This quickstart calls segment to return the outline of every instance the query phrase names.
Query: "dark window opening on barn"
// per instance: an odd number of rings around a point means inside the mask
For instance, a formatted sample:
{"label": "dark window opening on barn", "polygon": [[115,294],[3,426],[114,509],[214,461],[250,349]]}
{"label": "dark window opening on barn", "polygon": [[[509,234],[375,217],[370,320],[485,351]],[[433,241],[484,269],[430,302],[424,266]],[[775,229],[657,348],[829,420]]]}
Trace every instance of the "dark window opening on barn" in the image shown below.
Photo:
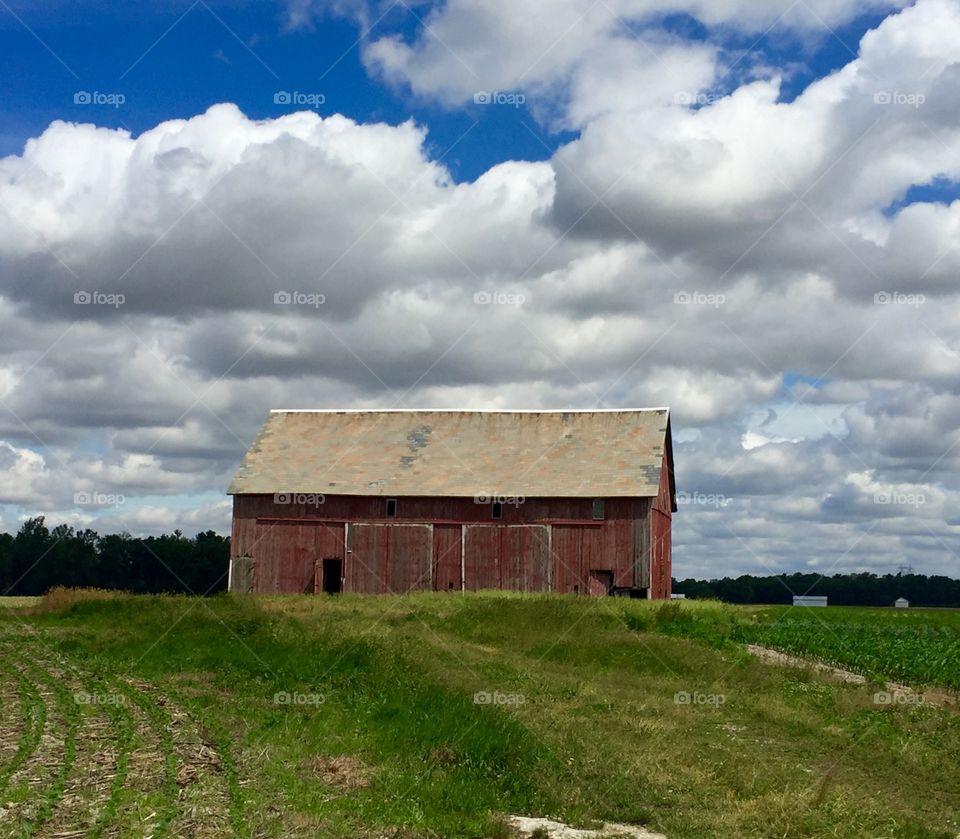
{"label": "dark window opening on barn", "polygon": [[594,499],[592,505],[592,518],[595,520],[604,520],[604,500],[602,499]]}
{"label": "dark window opening on barn", "polygon": [[492,513],[492,519],[499,520],[497,519],[502,519],[503,513],[503,506],[501,502],[493,502],[491,507]]}
{"label": "dark window opening on barn", "polygon": [[388,498],[386,501],[386,518],[393,518],[397,517],[397,500],[393,498]]}

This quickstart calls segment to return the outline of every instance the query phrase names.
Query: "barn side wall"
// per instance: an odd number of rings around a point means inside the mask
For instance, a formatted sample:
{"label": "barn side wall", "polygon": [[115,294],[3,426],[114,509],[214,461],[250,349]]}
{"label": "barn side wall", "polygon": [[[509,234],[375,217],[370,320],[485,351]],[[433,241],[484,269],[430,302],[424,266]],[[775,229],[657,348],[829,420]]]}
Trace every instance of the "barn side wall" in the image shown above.
{"label": "barn side wall", "polygon": [[650,596],[655,599],[669,598],[672,590],[672,518],[673,500],[668,459],[664,458],[661,473],[658,495],[653,501],[649,524],[651,547],[651,573]]}
{"label": "barn side wall", "polygon": [[253,590],[261,593],[314,591],[318,584],[317,564],[327,558],[343,562],[343,591],[378,593],[418,590],[476,590],[485,588],[572,593],[596,592],[610,585],[665,596],[656,572],[662,565],[662,524],[655,525],[652,499],[605,498],[603,520],[592,520],[592,499],[526,499],[520,504],[504,504],[502,520],[491,520],[491,507],[468,498],[400,497],[395,518],[387,518],[385,497],[334,496],[287,496],[235,495],[231,556],[253,558]]}

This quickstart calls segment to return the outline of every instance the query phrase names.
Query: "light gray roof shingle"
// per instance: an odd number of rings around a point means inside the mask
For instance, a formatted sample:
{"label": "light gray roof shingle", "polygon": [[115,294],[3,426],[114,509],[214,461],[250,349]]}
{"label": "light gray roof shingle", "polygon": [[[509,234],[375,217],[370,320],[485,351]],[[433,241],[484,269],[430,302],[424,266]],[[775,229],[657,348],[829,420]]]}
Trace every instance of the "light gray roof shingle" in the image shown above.
{"label": "light gray roof shingle", "polygon": [[230,485],[229,494],[293,492],[354,495],[467,497],[482,494],[546,497],[655,497],[668,438],[668,408],[640,410],[565,411],[470,411],[448,410],[389,411],[272,411]]}

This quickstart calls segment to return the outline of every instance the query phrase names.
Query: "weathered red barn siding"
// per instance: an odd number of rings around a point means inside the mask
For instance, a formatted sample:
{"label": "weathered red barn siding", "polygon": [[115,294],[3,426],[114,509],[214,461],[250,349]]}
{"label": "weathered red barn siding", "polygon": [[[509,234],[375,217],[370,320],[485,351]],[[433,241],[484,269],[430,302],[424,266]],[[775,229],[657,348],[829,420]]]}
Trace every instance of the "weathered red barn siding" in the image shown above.
{"label": "weathered red barn siding", "polygon": [[270,557],[271,562],[254,563],[254,587],[256,591],[266,593],[299,592],[314,592],[316,561],[325,558],[343,558],[343,524],[312,522],[277,521],[266,525],[244,526],[241,538],[245,550],[234,554]]}
{"label": "weathered red barn siding", "polygon": [[499,550],[498,559],[500,571],[500,588],[526,592],[542,592],[549,591],[551,587],[551,554],[550,533],[547,525],[510,525],[496,529],[499,535]]}
{"label": "weathered red barn siding", "polygon": [[371,593],[405,593],[412,590],[431,588],[432,566],[432,526],[425,524],[385,524],[351,523],[349,527],[349,550],[346,563],[346,591]]}
{"label": "weathered red barn siding", "polygon": [[468,525],[464,527],[465,539],[463,549],[465,574],[464,588],[468,590],[495,589],[500,588],[521,591],[550,591],[550,534],[546,525],[495,525],[488,523]]}
{"label": "weathered red barn siding", "polygon": [[458,524],[433,524],[433,548],[434,590],[440,591],[457,590],[461,589],[461,542],[462,526]]}
{"label": "weathered red barn siding", "polygon": [[671,482],[670,465],[666,456],[662,463],[659,491],[653,503],[650,520],[651,538],[651,597],[656,599],[669,598],[672,587],[672,519],[673,497]]}
{"label": "weathered red barn siding", "polygon": [[[329,496],[293,503],[277,503],[271,495],[235,495],[232,557],[249,556],[254,558],[254,588],[258,592],[311,591],[315,589],[315,564],[326,558],[343,559],[344,591],[373,593],[400,592],[416,589],[448,590],[497,588],[586,594],[599,592],[599,581],[610,579],[615,587],[646,589],[655,597],[669,596],[669,557],[670,495],[667,489],[665,514],[659,497],[651,507],[651,499],[605,498],[603,520],[592,520],[592,498],[527,499],[523,504],[504,504],[502,519],[492,520],[490,504],[477,504],[470,498],[399,497],[396,518],[385,518],[386,498],[367,496]],[[666,573],[666,594],[661,574]]]}

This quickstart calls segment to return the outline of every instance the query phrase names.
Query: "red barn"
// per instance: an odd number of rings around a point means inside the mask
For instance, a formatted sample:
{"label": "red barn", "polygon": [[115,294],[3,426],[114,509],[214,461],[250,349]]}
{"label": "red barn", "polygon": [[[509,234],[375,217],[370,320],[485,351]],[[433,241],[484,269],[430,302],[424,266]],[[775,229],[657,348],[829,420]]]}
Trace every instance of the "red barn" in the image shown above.
{"label": "red barn", "polygon": [[272,411],[228,489],[234,498],[230,578],[230,590],[261,592],[330,592],[401,593],[418,589],[445,591],[492,589],[669,598],[671,587],[671,516],[677,507],[668,409],[577,411],[471,411],[449,410]]}

